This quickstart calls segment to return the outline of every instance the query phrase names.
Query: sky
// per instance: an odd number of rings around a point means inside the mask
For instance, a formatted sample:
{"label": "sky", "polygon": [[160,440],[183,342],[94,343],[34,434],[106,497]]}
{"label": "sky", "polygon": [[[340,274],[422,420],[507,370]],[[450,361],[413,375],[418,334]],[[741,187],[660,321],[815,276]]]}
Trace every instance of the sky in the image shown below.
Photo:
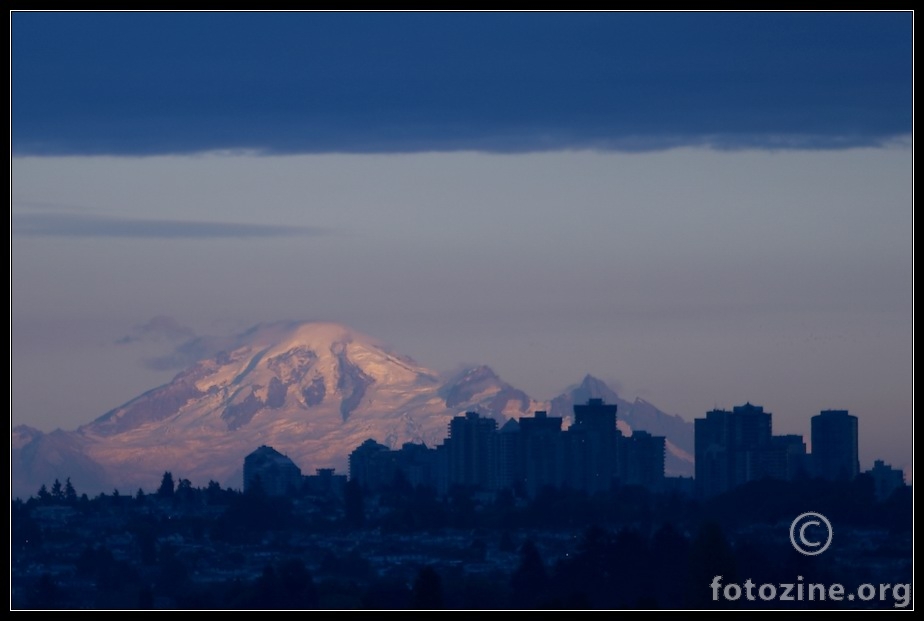
{"label": "sky", "polygon": [[485,364],[538,400],[551,398],[589,373],[608,381],[625,398],[641,397],[688,420],[750,401],[773,413],[774,432],[809,434],[809,418],[823,409],[848,409],[860,419],[861,467],[880,457],[911,474],[913,393],[913,18],[911,12],[691,13],[98,13],[11,13],[11,423],[70,430],[161,383],[232,335],[260,322],[294,319],[337,321],[364,332],[437,371],[450,372],[465,364]]}

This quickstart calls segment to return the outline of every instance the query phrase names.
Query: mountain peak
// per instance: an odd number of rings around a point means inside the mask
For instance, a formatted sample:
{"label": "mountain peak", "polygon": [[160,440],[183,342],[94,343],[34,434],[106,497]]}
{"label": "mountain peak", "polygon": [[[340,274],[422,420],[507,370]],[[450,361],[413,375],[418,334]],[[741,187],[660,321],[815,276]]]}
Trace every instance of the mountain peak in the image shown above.
{"label": "mountain peak", "polygon": [[353,339],[374,342],[372,338],[362,334],[344,325],[330,322],[304,322],[296,325],[293,331],[292,340],[301,342],[314,343],[322,342],[339,343],[346,343],[355,340]]}
{"label": "mountain peak", "polygon": [[493,380],[498,380],[500,379],[496,372],[492,368],[487,365],[477,365],[465,370],[458,379],[458,381],[477,381],[490,379]]}
{"label": "mountain peak", "polygon": [[280,321],[257,324],[244,332],[236,339],[240,346],[248,345],[259,347],[272,346],[276,348],[292,347],[297,345],[328,349],[333,345],[339,343],[345,344],[355,340],[381,347],[377,340],[342,324],[320,321]]}
{"label": "mountain peak", "polygon": [[165,469],[196,481],[219,480],[222,484],[239,485],[242,460],[255,446],[270,445],[290,456],[301,467],[345,467],[348,454],[369,436],[391,447],[407,442],[435,445],[444,439],[448,422],[461,411],[477,411],[502,421],[528,413],[534,404],[525,394],[503,382],[490,367],[483,365],[470,368],[450,382],[442,382],[438,374],[386,348],[378,340],[338,323],[284,321],[259,324],[229,339],[221,352],[197,361],[165,385],[152,389],[68,434],[70,444],[25,428],[14,430],[18,469],[44,475],[31,456],[57,455],[67,448],[70,463],[83,459],[82,471],[93,475],[96,463],[120,485],[132,487],[153,485]]}
{"label": "mountain peak", "polygon": [[585,391],[586,391],[594,397],[604,397],[608,393],[616,394],[604,381],[589,374],[586,374],[578,388]]}
{"label": "mountain peak", "polygon": [[44,435],[43,432],[30,426],[21,424],[13,427],[11,431],[11,448],[16,449],[26,445],[36,439]]}

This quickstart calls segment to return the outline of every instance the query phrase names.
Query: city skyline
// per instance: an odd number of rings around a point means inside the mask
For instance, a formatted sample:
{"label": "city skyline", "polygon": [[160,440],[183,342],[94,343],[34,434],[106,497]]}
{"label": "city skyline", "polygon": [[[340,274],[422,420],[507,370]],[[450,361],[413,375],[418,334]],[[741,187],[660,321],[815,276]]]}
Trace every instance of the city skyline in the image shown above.
{"label": "city skyline", "polygon": [[444,374],[467,364],[488,364],[508,383],[544,401],[587,374],[604,378],[625,398],[641,397],[690,422],[709,410],[751,401],[774,412],[774,433],[809,435],[809,418],[824,409],[843,409],[858,417],[862,470],[881,457],[913,476],[913,282],[912,17],[910,13],[357,13],[12,13],[11,17],[11,425],[72,429],[167,381],[199,354],[190,343],[220,343],[253,325],[286,319],[321,319],[351,325]]}
{"label": "city skyline", "polygon": [[[618,406],[592,396],[583,403],[574,402],[572,421],[563,428],[564,418],[539,411],[500,424],[493,416],[471,411],[453,417],[448,424],[447,435],[436,445],[409,442],[390,447],[371,436],[350,452],[347,473],[336,473],[334,468],[319,468],[316,475],[303,474],[298,465],[285,454],[263,444],[244,458],[242,491],[258,486],[266,494],[280,496],[294,494],[310,481],[316,485],[323,480],[326,490],[338,476],[342,485],[348,478],[368,491],[384,491],[402,482],[410,488],[427,487],[444,497],[456,486],[484,492],[499,493],[505,490],[534,499],[544,488],[565,489],[588,494],[609,493],[623,486],[640,486],[656,492],[673,492],[705,499],[732,491],[748,483],[769,480],[793,482],[812,478],[850,483],[861,474],[857,460],[857,418],[842,410],[824,410],[812,417],[811,452],[803,435],[772,435],[772,413],[748,402],[730,410],[713,410],[696,420],[696,477],[668,476],[665,470],[665,437],[635,428],[628,436],[617,426]],[[901,472],[878,458],[872,468],[861,473],[872,477],[877,486],[888,480],[880,499],[904,484]]]}

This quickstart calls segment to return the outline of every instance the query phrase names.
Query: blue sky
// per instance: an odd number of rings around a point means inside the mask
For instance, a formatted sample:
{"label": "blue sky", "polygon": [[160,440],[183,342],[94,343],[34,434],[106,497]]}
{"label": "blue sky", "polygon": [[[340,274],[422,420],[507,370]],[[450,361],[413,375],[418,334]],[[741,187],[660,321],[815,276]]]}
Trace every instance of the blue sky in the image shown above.
{"label": "blue sky", "polygon": [[913,174],[912,163],[912,13],[14,13],[11,18],[12,421],[46,429],[75,427],[172,376],[178,366],[199,354],[190,337],[213,343],[260,320],[319,319],[345,322],[442,371],[470,362],[491,364],[506,380],[543,399],[590,372],[687,419],[749,400],[774,413],[775,432],[808,433],[808,419],[820,409],[847,408],[860,417],[863,466],[880,456],[910,470],[913,399]]}

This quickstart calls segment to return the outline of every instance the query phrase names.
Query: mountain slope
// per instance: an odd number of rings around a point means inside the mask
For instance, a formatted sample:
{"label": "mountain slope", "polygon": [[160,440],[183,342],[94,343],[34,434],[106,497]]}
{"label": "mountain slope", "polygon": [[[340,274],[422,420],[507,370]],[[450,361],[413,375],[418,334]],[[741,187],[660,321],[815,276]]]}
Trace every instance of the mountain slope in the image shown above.
{"label": "mountain slope", "polygon": [[75,484],[79,482],[81,492],[89,490],[96,491],[110,490],[110,478],[105,468],[87,455],[86,446],[76,433],[56,430],[47,434],[21,424],[12,430],[11,447],[11,474],[12,492],[14,496],[26,497],[36,493],[42,484],[50,489],[52,482],[56,479],[63,483],[69,477]]}

